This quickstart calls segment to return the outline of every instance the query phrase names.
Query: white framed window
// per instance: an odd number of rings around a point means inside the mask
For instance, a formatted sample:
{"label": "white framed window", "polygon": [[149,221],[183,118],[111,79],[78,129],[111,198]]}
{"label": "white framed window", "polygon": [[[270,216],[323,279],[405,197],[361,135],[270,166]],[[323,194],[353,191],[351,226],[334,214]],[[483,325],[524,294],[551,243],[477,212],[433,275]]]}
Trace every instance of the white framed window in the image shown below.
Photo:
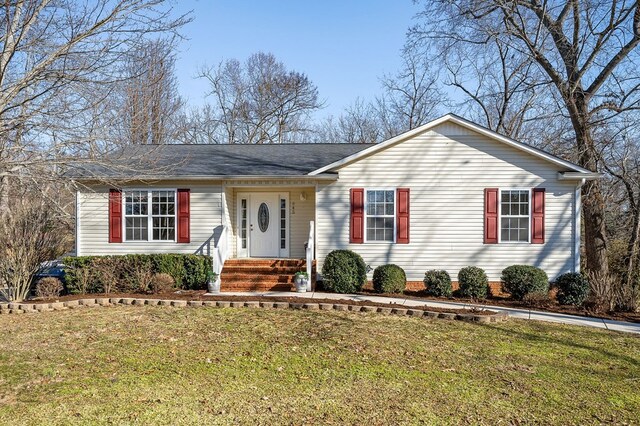
{"label": "white framed window", "polygon": [[280,249],[284,251],[287,247],[287,199],[282,197],[279,198],[280,204]]}
{"label": "white framed window", "polygon": [[240,214],[241,218],[240,231],[240,237],[241,247],[244,251],[248,247],[247,242],[248,241],[247,236],[247,225],[248,215],[247,217],[248,212],[247,199],[243,197],[240,201]]}
{"label": "white framed window", "polygon": [[365,189],[365,242],[395,242],[396,213],[395,202],[395,189]]}
{"label": "white framed window", "polygon": [[125,241],[176,241],[176,190],[172,189],[166,190],[123,190],[124,206],[123,224]]}
{"label": "white framed window", "polygon": [[507,190],[500,190],[500,242],[530,242],[531,210],[531,195],[529,189],[509,189]]}

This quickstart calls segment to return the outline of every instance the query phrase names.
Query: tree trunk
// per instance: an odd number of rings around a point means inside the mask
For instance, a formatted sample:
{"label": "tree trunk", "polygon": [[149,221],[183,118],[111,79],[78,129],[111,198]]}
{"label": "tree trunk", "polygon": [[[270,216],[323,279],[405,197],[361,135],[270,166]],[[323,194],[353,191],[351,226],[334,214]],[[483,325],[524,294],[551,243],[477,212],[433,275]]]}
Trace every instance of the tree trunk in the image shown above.
{"label": "tree trunk", "polygon": [[634,284],[636,277],[635,271],[636,267],[636,263],[639,251],[640,235],[640,212],[638,207],[633,212],[634,215],[632,229],[628,244],[628,253],[626,277],[625,279],[627,288],[631,288]]}
{"label": "tree trunk", "polygon": [[[600,180],[588,180],[582,187],[582,197],[583,203],[582,207],[584,222],[584,244],[586,256],[586,269],[592,274],[605,278],[609,276],[605,219],[605,204]],[[571,103],[569,102],[569,110],[576,137],[576,142],[579,152],[579,165],[591,171],[597,171],[598,167],[596,150],[590,126],[587,102],[583,94],[580,90]]]}
{"label": "tree trunk", "polygon": [[9,177],[5,176],[0,178],[0,214],[8,210],[9,206],[9,181],[8,183]]}
{"label": "tree trunk", "polygon": [[584,242],[586,257],[586,269],[590,272],[606,277],[609,273],[607,253],[607,244],[605,223],[604,219],[605,215],[605,206],[600,183],[598,180],[587,181],[582,188],[584,225],[585,231],[584,238]]}

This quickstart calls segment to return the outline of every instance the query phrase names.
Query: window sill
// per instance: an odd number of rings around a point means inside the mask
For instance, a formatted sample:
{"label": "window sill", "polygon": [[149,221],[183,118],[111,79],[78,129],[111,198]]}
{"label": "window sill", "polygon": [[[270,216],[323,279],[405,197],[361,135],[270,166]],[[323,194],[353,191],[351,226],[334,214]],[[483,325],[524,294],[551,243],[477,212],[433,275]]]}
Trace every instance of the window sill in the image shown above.
{"label": "window sill", "polygon": [[151,243],[178,243],[174,240],[138,240],[134,241],[123,241],[123,243],[128,244],[132,244]]}

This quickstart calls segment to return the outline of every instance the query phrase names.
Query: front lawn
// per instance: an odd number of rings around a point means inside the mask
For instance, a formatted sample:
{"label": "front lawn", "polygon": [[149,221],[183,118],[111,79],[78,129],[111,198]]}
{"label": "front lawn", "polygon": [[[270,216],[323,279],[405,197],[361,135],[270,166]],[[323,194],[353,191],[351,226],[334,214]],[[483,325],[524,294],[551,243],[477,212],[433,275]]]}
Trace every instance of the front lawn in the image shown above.
{"label": "front lawn", "polygon": [[483,325],[458,321],[432,320],[374,314],[251,309],[118,307],[0,316],[0,424],[67,424],[71,423],[134,424],[432,424],[588,424],[637,422],[640,409],[640,337],[592,329],[512,320],[505,323]]}

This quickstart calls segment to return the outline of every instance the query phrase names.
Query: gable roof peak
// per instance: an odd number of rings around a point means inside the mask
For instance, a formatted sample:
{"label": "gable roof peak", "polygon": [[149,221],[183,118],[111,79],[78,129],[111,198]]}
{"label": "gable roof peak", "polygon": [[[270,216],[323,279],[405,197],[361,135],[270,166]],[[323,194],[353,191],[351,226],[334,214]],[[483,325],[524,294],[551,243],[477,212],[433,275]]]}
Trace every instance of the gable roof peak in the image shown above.
{"label": "gable roof peak", "polygon": [[447,122],[451,122],[485,136],[495,141],[503,143],[552,163],[566,168],[574,172],[584,174],[586,179],[593,178],[594,173],[576,164],[560,158],[545,151],[527,144],[520,142],[489,129],[476,123],[450,112],[442,116],[422,125],[379,143],[371,147],[358,152],[313,171],[308,175],[315,175],[333,170],[346,164],[354,162],[383,150],[417,135],[432,129],[439,125]]}

